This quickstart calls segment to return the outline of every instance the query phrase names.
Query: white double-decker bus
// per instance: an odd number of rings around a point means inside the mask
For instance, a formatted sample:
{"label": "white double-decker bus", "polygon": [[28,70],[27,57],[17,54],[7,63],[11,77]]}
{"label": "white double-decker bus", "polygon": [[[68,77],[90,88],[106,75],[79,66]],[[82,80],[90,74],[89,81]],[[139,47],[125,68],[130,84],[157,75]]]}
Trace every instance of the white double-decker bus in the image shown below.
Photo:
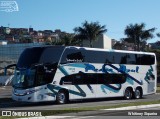
{"label": "white double-decker bus", "polygon": [[13,91],[12,96],[13,100],[20,101],[33,102],[52,101],[56,101],[59,103],[65,103],[70,100],[81,99],[99,98],[114,97],[122,97],[122,96],[126,99],[136,98],[136,99],[140,98],[144,95],[153,94],[156,92],[157,82],[156,55],[152,53],[129,51],[112,50],[102,49],[90,48],[67,46],[69,47],[59,46],[49,46],[45,47],[38,47],[28,48],[24,50],[19,59],[16,68],[15,75],[13,81]]}

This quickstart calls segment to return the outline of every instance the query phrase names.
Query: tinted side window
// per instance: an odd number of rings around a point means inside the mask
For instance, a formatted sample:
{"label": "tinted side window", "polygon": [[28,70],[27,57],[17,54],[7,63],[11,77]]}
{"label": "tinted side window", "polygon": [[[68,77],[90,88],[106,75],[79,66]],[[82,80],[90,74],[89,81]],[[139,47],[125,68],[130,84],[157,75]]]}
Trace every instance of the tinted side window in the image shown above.
{"label": "tinted side window", "polygon": [[136,59],[136,55],[134,54],[127,54],[127,64],[137,64]]}
{"label": "tinted side window", "polygon": [[111,52],[109,54],[109,59],[108,57],[109,63],[116,64],[126,64],[127,62],[127,54],[125,53]]}
{"label": "tinted side window", "polygon": [[104,63],[111,64],[124,64],[141,65],[151,65],[155,63],[155,57],[152,55],[146,55],[130,53],[111,52],[99,51],[86,50],[76,49],[67,49],[64,54],[62,58],[61,63],[67,63],[80,62],[97,63],[106,64]]}
{"label": "tinted side window", "polygon": [[76,85],[91,84],[97,84],[97,76],[96,75],[98,74],[92,73],[76,73],[78,74],[74,74],[66,76],[61,78],[60,85],[70,84],[72,85]]}
{"label": "tinted side window", "polygon": [[84,76],[83,83],[86,84],[97,84],[97,74],[95,73],[89,73],[85,74],[84,72]]}
{"label": "tinted side window", "polygon": [[107,74],[98,74],[98,84],[111,84],[110,76]]}
{"label": "tinted side window", "polygon": [[118,64],[126,64],[127,62],[127,55],[124,53],[114,53],[115,59],[115,63]]}
{"label": "tinted side window", "polygon": [[125,64],[140,65],[153,65],[155,63],[155,59],[154,55],[149,55],[137,54],[129,53],[131,54],[127,53],[121,53],[115,52],[111,52],[107,54],[109,54],[109,57],[106,59],[108,59],[108,63],[117,64]]}
{"label": "tinted side window", "polygon": [[35,76],[36,80],[36,86],[38,86],[50,83],[53,81],[54,76],[56,72],[57,66],[57,64],[46,64],[45,66],[41,65],[43,66],[38,66],[36,70],[36,78]]}
{"label": "tinted side window", "polygon": [[78,85],[93,84],[121,84],[125,82],[126,80],[126,76],[123,74],[108,74],[102,73],[104,74],[90,73],[76,73],[78,74],[74,74],[66,76],[61,78],[60,85],[68,85],[66,84],[74,85]]}
{"label": "tinted side window", "polygon": [[84,62],[95,63],[108,63],[108,60],[109,56],[108,52],[100,51],[95,51],[85,50],[87,51],[82,51],[82,53],[84,57]]}
{"label": "tinted side window", "polygon": [[47,83],[51,83],[52,82],[55,75],[57,68],[57,64],[59,63],[54,63],[56,64],[46,64],[45,67],[45,72],[44,81],[45,79]]}
{"label": "tinted side window", "polygon": [[45,72],[45,70],[43,66],[39,66],[38,68],[37,66],[36,77],[36,86],[38,86],[46,84],[46,80],[44,80]]}
{"label": "tinted side window", "polygon": [[75,74],[74,77],[73,81],[73,85],[80,85],[84,84],[84,79],[85,81],[84,74],[82,73],[77,73],[79,74]]}
{"label": "tinted side window", "polygon": [[71,49],[66,49],[62,57],[61,62],[62,63],[68,63],[79,62],[83,62],[84,60],[84,58],[81,52],[79,51],[81,50]]}
{"label": "tinted side window", "polygon": [[39,60],[39,63],[45,63],[43,64],[48,63],[58,63],[62,54],[62,53],[64,49],[63,48],[53,47],[46,47],[43,51]]}
{"label": "tinted side window", "polygon": [[121,84],[125,82],[126,80],[126,76],[123,74],[98,74],[98,84]]}
{"label": "tinted side window", "polygon": [[155,57],[152,55],[140,55],[141,59],[141,65],[151,65],[155,63]]}
{"label": "tinted side window", "polygon": [[18,67],[26,67],[24,68],[32,66],[32,64],[35,64],[39,62],[39,58],[40,58],[42,53],[44,49],[45,48],[38,48],[40,47],[36,48],[37,47],[33,48],[28,48],[24,50],[20,56],[20,57],[17,64]]}
{"label": "tinted side window", "polygon": [[139,54],[135,54],[136,62],[135,64],[140,65],[141,65],[141,56]]}
{"label": "tinted side window", "polygon": [[126,75],[122,74],[111,74],[110,76],[110,80],[113,80],[111,81],[112,83],[113,84],[120,84],[125,83],[126,79]]}
{"label": "tinted side window", "polygon": [[77,53],[73,53],[67,54],[66,60],[68,61],[66,62],[83,62],[83,60],[84,60],[82,55],[81,52],[75,52]]}
{"label": "tinted side window", "polygon": [[63,77],[62,77],[59,84],[62,85],[72,85],[73,84],[74,76],[75,75],[71,75]]}

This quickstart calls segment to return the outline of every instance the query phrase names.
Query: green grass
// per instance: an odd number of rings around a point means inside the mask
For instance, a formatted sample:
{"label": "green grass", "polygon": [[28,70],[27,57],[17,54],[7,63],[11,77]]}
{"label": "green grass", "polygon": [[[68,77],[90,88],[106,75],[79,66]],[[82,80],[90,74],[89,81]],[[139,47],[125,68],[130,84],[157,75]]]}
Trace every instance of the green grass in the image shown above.
{"label": "green grass", "polygon": [[[2,116],[0,116],[0,119],[16,119],[16,118],[23,118],[23,117],[16,117],[16,116],[15,117],[9,117],[10,116],[2,117]],[[28,118],[27,116],[26,118]],[[24,117],[25,118],[25,117]]]}

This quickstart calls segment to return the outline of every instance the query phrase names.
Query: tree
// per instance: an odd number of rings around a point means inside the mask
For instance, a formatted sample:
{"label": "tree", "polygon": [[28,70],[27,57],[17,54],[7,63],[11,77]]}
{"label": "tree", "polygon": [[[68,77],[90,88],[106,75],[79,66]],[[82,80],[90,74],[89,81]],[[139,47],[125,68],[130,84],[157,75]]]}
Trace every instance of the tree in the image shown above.
{"label": "tree", "polygon": [[60,38],[63,45],[67,46],[71,46],[76,44],[76,40],[75,42],[74,37],[72,34],[66,34],[60,37]]}
{"label": "tree", "polygon": [[82,40],[89,40],[90,46],[91,47],[93,46],[92,43],[95,39],[96,40],[97,37],[102,34],[108,31],[107,30],[105,27],[107,26],[103,25],[102,27],[99,23],[100,22],[94,22],[88,23],[86,20],[84,23],[83,22],[81,27],[75,27],[74,30],[77,37]]}
{"label": "tree", "polygon": [[68,46],[79,45],[79,43],[76,39],[75,41],[74,35],[70,34],[66,34],[59,37],[61,38],[57,41],[52,42],[53,45],[61,45]]}
{"label": "tree", "polygon": [[155,34],[159,37],[160,37],[160,33]]}
{"label": "tree", "polygon": [[[126,41],[133,42],[135,45],[135,50],[138,50],[139,51],[141,46],[140,45],[150,39],[154,37],[153,34],[153,33],[155,30],[155,28],[147,29],[146,31],[145,26],[145,24],[144,23],[138,24],[137,23],[133,25],[133,24],[128,25],[125,29],[125,30],[124,32],[126,36],[127,34],[127,38],[122,39]],[[137,45],[137,49],[136,47]]]}
{"label": "tree", "polygon": [[123,43],[119,42],[116,42],[113,47],[113,49],[122,50],[122,47],[124,47]]}

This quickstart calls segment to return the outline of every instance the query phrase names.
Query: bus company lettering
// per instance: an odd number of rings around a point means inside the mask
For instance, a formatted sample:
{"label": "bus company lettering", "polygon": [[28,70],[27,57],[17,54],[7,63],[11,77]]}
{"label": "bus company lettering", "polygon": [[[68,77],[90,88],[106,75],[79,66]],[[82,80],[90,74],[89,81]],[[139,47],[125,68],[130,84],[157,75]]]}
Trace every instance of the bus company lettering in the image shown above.
{"label": "bus company lettering", "polygon": [[[88,70],[91,70],[96,72],[101,71],[105,73],[113,73],[113,71],[114,73],[113,68],[108,68],[106,67],[107,65],[108,64],[104,64],[101,69],[97,70],[99,69],[95,68],[95,66],[91,64],[85,64],[86,68],[85,66],[85,71],[88,72]],[[127,67],[124,65],[118,65],[121,67],[117,68],[119,72],[126,72],[127,73],[132,72],[139,73],[139,66],[135,66],[137,67],[134,69],[125,68]]]}
{"label": "bus company lettering", "polygon": [[69,62],[83,62],[83,59],[66,59],[68,63]]}
{"label": "bus company lettering", "polygon": [[133,72],[140,73],[138,72],[139,68],[137,65],[135,69],[127,69],[125,65],[120,65],[120,66],[119,70],[125,72]]}

